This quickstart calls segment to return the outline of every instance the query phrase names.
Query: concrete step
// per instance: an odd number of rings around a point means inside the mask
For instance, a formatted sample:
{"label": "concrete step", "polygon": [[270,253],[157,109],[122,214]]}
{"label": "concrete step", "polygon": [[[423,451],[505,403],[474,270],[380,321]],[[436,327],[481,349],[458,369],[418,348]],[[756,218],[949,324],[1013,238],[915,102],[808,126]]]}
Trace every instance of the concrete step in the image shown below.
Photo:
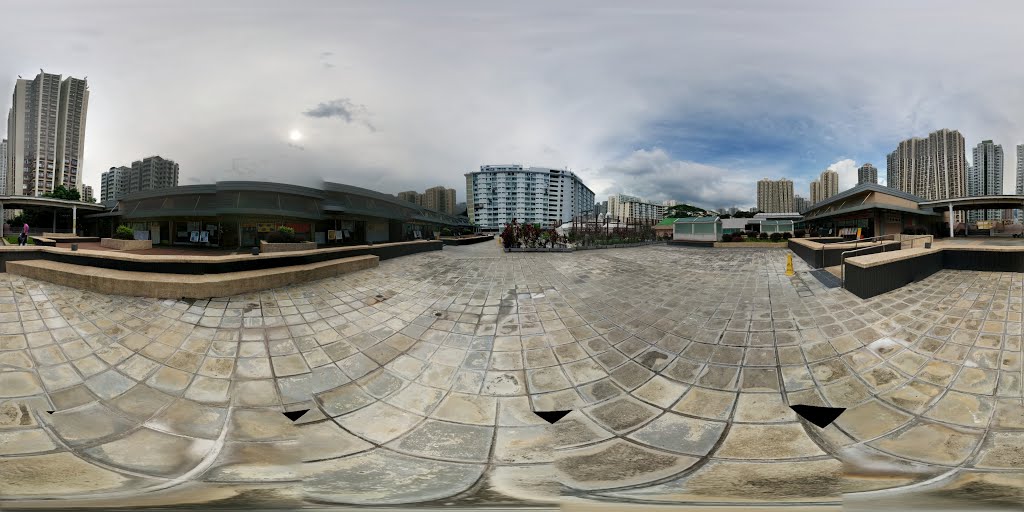
{"label": "concrete step", "polygon": [[109,269],[43,260],[8,261],[5,266],[8,273],[58,284],[106,294],[168,298],[208,298],[229,296],[281,287],[339,275],[378,266],[379,258],[374,255],[363,255],[308,264],[269,269],[198,275],[127,271]]}

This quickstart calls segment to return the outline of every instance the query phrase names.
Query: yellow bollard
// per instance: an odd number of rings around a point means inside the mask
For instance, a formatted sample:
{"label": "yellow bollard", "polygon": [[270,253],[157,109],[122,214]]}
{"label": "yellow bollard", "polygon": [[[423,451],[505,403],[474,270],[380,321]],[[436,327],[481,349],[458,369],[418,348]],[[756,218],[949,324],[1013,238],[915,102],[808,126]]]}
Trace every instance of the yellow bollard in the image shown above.
{"label": "yellow bollard", "polygon": [[792,254],[788,254],[787,256],[786,273],[787,276],[793,276],[794,274],[794,270],[793,263]]}

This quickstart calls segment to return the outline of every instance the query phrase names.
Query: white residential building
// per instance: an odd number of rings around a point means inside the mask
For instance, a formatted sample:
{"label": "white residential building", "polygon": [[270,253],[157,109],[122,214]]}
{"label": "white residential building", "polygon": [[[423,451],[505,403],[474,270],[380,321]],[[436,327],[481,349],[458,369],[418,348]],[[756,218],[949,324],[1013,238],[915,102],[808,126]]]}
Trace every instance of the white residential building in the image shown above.
{"label": "white residential building", "polygon": [[125,166],[119,167],[112,167],[101,175],[100,197],[99,198],[100,202],[114,201],[128,194],[130,179],[132,172],[132,168]]}
{"label": "white residential building", "polygon": [[7,186],[7,161],[8,143],[7,139],[3,139],[0,143],[0,195],[8,195]]}
{"label": "white residential building", "polygon": [[572,172],[568,170],[534,167],[525,168],[521,165],[482,165],[478,171],[465,174],[467,190],[467,208],[470,221],[487,230],[499,230],[514,220],[520,223],[540,224],[542,228],[554,228],[586,212],[593,216],[594,203],[594,193]]}
{"label": "white residential building", "polygon": [[624,194],[616,194],[609,197],[607,215],[614,218],[621,215],[621,204],[628,202],[644,202],[644,200],[636,196]]}
{"label": "white residential building", "polygon": [[[1016,146],[1017,163],[1016,172],[1016,194],[1020,195],[1024,195],[1024,144],[1020,144]],[[1024,210],[1018,210],[1018,223],[1024,223]]]}
{"label": "white residential building", "polygon": [[[984,140],[973,149],[973,158],[972,165],[968,166],[967,177],[967,196],[973,196],[998,195],[1003,193],[1003,150],[1001,145],[995,144],[990,140]],[[973,210],[968,212],[968,218],[971,223],[980,220],[1002,220],[1002,210]]]}
{"label": "white residential building", "polygon": [[622,223],[657,223],[666,217],[668,206],[641,201],[622,201],[616,203],[616,211],[612,212],[611,216],[617,218]]}
{"label": "white residential building", "polygon": [[7,170],[7,186],[9,194],[37,196],[51,191],[58,185],[81,190],[85,131],[89,94],[86,80],[41,72],[33,79],[17,79],[12,98],[12,106],[9,112],[7,132],[9,143]]}

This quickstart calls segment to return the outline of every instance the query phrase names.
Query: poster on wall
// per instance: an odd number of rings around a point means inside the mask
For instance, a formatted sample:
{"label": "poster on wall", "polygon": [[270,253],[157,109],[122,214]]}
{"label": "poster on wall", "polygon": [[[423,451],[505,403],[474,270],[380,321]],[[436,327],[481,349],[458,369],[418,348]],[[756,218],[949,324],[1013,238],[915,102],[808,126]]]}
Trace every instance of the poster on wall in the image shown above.
{"label": "poster on wall", "polygon": [[274,223],[257,223],[257,232],[270,232],[275,230]]}
{"label": "poster on wall", "polygon": [[194,243],[198,243],[199,241],[199,231],[191,231],[190,234],[190,242]]}
{"label": "poster on wall", "polygon": [[149,240],[150,234],[148,230],[134,230],[134,240]]}
{"label": "poster on wall", "polygon": [[203,231],[201,232],[200,233],[199,242],[202,243],[209,243],[209,232],[207,231]]}
{"label": "poster on wall", "polygon": [[208,224],[206,226],[206,231],[210,232],[214,232],[217,230],[217,226],[216,225]]}
{"label": "poster on wall", "polygon": [[415,229],[414,234],[415,239],[422,239],[422,234],[421,230],[416,230]]}
{"label": "poster on wall", "polygon": [[316,243],[319,244],[325,244],[326,242],[326,233],[324,232],[315,232],[314,237]]}
{"label": "poster on wall", "polygon": [[337,240],[336,239],[336,230],[328,230],[327,233],[327,239],[331,241]]}

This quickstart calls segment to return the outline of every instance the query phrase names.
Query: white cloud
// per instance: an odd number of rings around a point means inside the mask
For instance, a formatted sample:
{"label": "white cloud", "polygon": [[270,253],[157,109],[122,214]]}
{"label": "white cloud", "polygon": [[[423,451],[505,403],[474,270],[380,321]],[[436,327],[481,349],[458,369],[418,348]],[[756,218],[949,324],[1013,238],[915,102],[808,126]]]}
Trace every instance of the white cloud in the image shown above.
{"label": "white cloud", "polygon": [[839,175],[839,190],[845,190],[851,188],[857,184],[858,177],[857,172],[859,165],[851,159],[843,159],[830,164],[827,168],[836,171]]}
{"label": "white cloud", "polygon": [[606,200],[609,195],[616,193],[628,193],[654,202],[672,199],[703,207],[714,208],[733,206],[752,206],[756,196],[756,180],[778,171],[767,169],[756,170],[738,168],[730,169],[683,160],[675,159],[663,149],[655,147],[650,149],[638,149],[621,159],[606,165],[589,175],[595,177],[600,188],[594,188],[598,200]]}

